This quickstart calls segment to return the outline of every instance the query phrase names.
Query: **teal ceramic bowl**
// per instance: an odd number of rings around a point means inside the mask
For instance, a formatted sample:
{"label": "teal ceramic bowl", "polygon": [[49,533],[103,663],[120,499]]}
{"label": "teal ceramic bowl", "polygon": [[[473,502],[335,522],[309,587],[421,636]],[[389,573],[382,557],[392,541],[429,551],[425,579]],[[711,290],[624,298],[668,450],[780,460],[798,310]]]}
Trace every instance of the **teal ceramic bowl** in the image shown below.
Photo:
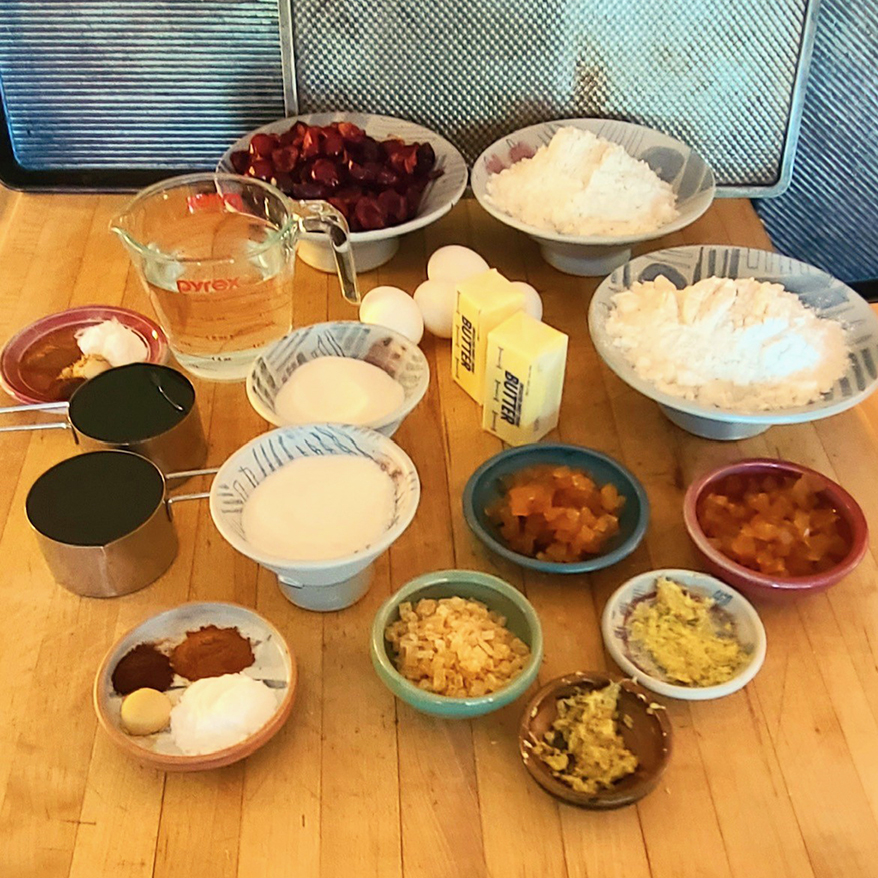
{"label": "teal ceramic bowl", "polygon": [[[649,519],[649,503],[642,485],[628,469],[608,455],[585,447],[558,443],[539,443],[506,450],[492,457],[476,470],[468,481],[463,494],[463,509],[466,522],[478,538],[494,552],[523,567],[547,573],[578,574],[609,567],[632,553],[644,537]],[[625,499],[619,521],[620,530],[607,544],[601,554],[573,563],[564,563],[544,561],[514,552],[506,546],[485,512],[505,491],[503,479],[529,466],[546,465],[564,465],[587,472],[600,486],[611,482]]]}
{"label": "teal ceramic bowl", "polygon": [[[518,590],[499,578],[479,572],[462,570],[446,570],[425,574],[410,581],[389,598],[378,610],[372,626],[370,651],[373,665],[379,677],[394,695],[420,711],[446,718],[468,718],[483,715],[503,707],[523,695],[536,679],[543,655],[543,637],[540,623],[534,608]],[[401,675],[394,666],[391,649],[384,639],[384,632],[389,624],[399,619],[399,603],[427,598],[437,599],[458,596],[479,601],[506,618],[506,627],[530,647],[531,656],[521,673],[505,687],[485,696],[465,698],[443,696],[420,689]]]}

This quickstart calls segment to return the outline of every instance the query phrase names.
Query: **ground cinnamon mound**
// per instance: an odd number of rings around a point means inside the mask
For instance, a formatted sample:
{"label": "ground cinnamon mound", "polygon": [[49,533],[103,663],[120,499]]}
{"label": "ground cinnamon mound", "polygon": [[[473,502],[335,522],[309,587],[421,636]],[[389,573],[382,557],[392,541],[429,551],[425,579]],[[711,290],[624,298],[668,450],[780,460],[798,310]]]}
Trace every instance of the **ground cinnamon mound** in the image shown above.
{"label": "ground cinnamon mound", "polygon": [[171,653],[171,664],[175,672],[186,679],[193,681],[208,677],[213,677],[238,673],[253,664],[255,659],[250,641],[241,635],[237,628],[220,628],[214,625],[209,625],[194,631],[187,632],[186,637]]}

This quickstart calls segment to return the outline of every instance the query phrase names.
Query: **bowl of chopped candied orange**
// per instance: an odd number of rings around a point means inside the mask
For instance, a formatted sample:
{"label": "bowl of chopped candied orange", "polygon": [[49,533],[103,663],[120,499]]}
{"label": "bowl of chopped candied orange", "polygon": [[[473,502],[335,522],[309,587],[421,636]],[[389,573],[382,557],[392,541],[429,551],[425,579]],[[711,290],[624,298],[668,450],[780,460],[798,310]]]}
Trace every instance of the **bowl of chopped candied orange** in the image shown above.
{"label": "bowl of chopped candied orange", "polygon": [[630,554],[642,540],[648,524],[649,505],[644,489],[635,476],[618,461],[593,449],[560,443],[541,443],[505,450],[482,464],[469,479],[463,494],[463,508],[466,521],[477,537],[492,551],[524,567],[550,573],[582,573],[608,567]]}
{"label": "bowl of chopped candied orange", "polygon": [[791,462],[767,458],[754,458],[715,468],[688,486],[684,502],[684,519],[688,532],[709,570],[750,597],[782,600],[786,595],[821,592],[840,581],[860,563],[868,547],[868,526],[861,508],[848,492],[826,476],[810,468]]}

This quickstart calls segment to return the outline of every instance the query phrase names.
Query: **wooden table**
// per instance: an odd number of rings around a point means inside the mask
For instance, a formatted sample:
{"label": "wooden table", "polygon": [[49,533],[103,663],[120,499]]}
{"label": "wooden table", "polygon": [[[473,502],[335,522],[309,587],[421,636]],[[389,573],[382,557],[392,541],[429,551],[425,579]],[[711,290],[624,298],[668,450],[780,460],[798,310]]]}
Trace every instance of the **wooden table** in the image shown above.
{"label": "wooden table", "polygon": [[[359,605],[325,616],[300,610],[283,599],[271,575],[231,549],[213,528],[206,504],[183,504],[176,515],[181,541],[180,555],[164,578],[136,595],[110,600],[79,599],[53,583],[23,514],[25,494],[39,473],[75,452],[62,430],[3,437],[0,494],[3,638],[0,647],[0,876],[7,878],[158,876],[162,878],[308,876],[617,878],[874,878],[878,873],[878,599],[875,548],[850,578],[826,594],[778,607],[760,607],[770,641],[764,669],[744,691],[713,703],[667,703],[676,736],[672,763],[659,788],[639,805],[613,813],[592,813],[559,804],[531,781],[517,756],[516,731],[523,702],[473,722],[430,719],[395,701],[371,670],[367,634],[375,610],[389,593],[422,572],[451,566],[491,571],[524,588],[543,620],[546,648],[541,681],[572,670],[609,667],[597,624],[603,604],[614,588],[632,574],[661,566],[698,566],[682,523],[681,500],[686,484],[712,465],[750,455],[777,455],[816,467],[854,491],[871,521],[878,521],[878,398],[819,424],[778,427],[750,441],[725,444],[696,439],[669,424],[652,402],[626,387],[602,365],[588,338],[585,313],[595,282],[561,275],[542,262],[534,245],[465,200],[444,220],[407,238],[394,262],[361,278],[362,288],[388,282],[412,290],[424,277],[426,255],[445,242],[469,243],[511,278],[526,278],[544,294],[546,320],[571,335],[567,380],[558,438],[600,449],[625,461],[645,485],[654,511],[645,542],[631,558],[597,575],[555,578],[527,574],[486,554],[464,524],[459,497],[467,477],[501,445],[480,429],[477,407],[450,379],[449,344],[427,337],[423,344],[433,375],[429,392],[395,437],[419,467],[424,492],[414,524],[378,562],[372,589]],[[242,764],[201,775],[167,775],[139,767],[114,748],[98,727],[91,702],[91,683],[103,654],[119,635],[153,614],[188,600],[231,600],[258,610],[282,631],[298,658],[301,684],[291,720],[274,740]],[[0,339],[44,314],[87,302],[118,303],[152,313],[124,251],[106,228],[124,196],[3,194],[0,206]],[[238,384],[200,384],[199,401],[215,464],[264,428]],[[769,247],[768,239],[747,201],[719,201],[696,225],[653,246],[708,242]],[[356,316],[337,291],[336,280],[301,267],[296,279],[295,324]]]}

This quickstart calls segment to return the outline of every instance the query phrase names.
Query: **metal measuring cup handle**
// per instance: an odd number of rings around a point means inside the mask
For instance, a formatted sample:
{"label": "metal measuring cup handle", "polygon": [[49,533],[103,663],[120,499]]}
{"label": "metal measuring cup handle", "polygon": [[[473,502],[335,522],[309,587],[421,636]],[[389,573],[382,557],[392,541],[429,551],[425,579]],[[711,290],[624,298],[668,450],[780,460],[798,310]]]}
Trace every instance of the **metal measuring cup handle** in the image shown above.
{"label": "metal measuring cup handle", "polygon": [[334,254],[342,295],[350,304],[359,305],[362,300],[357,286],[356,271],[347,222],[341,212],[326,202],[320,201],[297,201],[303,215],[298,216],[298,223],[301,230],[306,233],[322,232],[328,236]]}
{"label": "metal measuring cup handle", "polygon": [[[168,517],[172,521],[172,504],[184,501],[206,499],[210,498],[210,491],[204,492],[197,492],[166,497],[165,504]],[[219,468],[206,468],[193,470],[181,471],[165,475],[165,481],[188,479],[192,477],[207,475],[214,475],[219,472]]]}
{"label": "metal measuring cup handle", "polygon": [[[66,410],[69,405],[65,400],[61,402],[51,402],[4,407],[0,407],[0,415],[28,412],[49,412]],[[62,421],[9,426],[0,427],[0,433],[52,429],[73,429],[68,419]]]}

